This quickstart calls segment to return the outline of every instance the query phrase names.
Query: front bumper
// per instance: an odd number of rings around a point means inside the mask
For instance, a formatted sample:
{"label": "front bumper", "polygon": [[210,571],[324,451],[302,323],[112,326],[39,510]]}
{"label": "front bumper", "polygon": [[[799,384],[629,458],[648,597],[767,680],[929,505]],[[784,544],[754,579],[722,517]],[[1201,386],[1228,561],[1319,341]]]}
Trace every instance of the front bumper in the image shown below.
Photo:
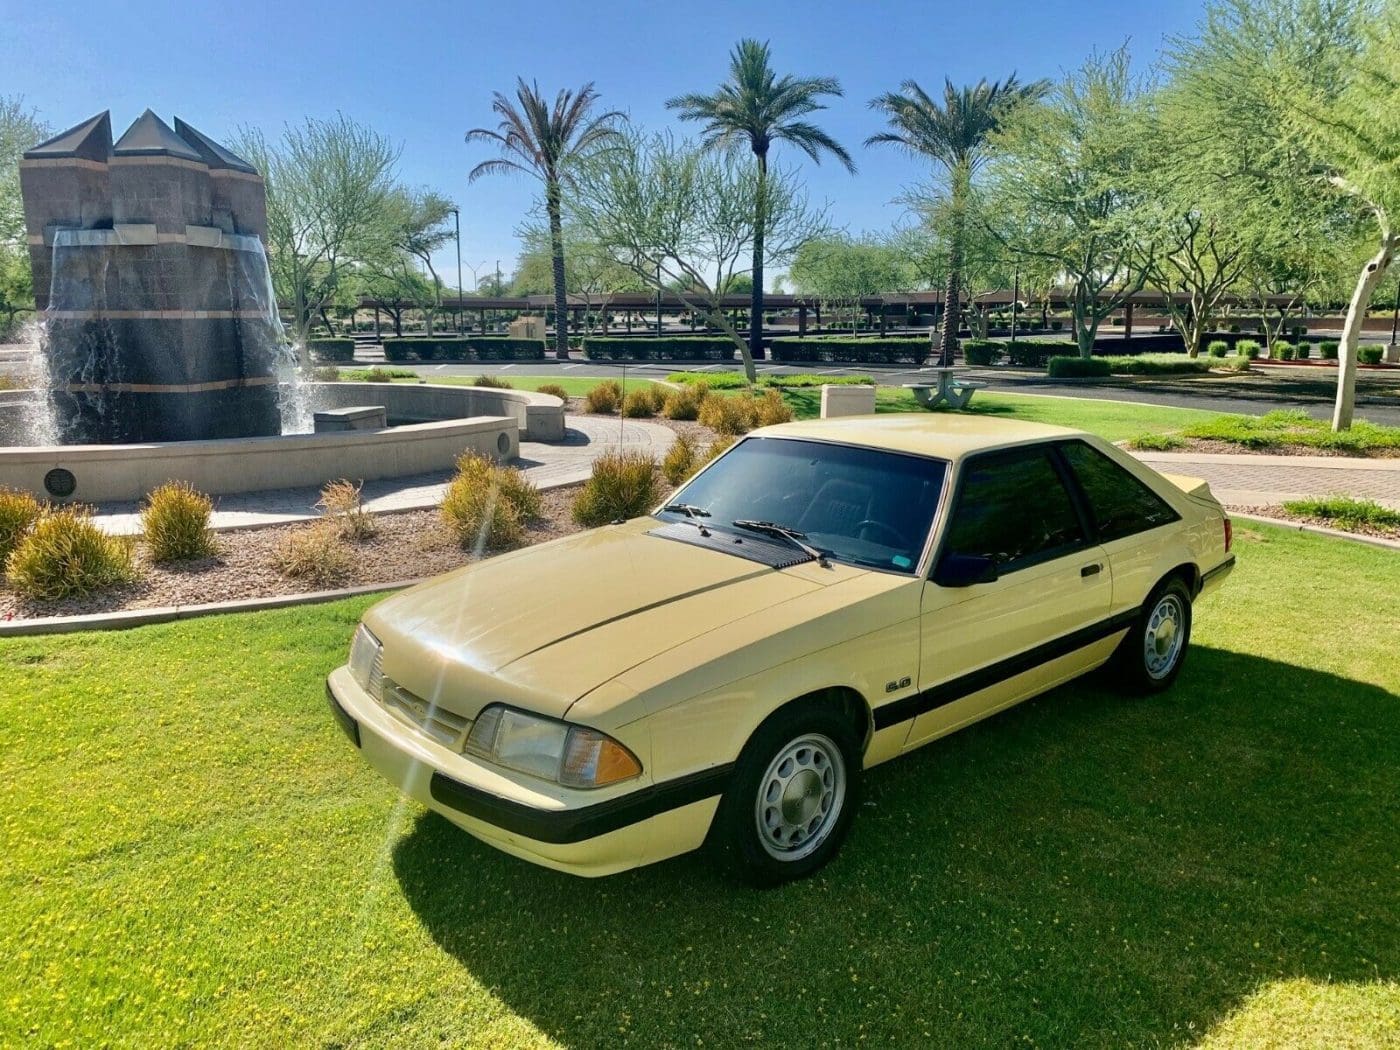
{"label": "front bumper", "polygon": [[688,852],[702,845],[732,767],[723,766],[661,783],[628,783],[599,800],[598,793],[568,789],[525,778],[514,779],[510,773],[449,750],[419,734],[382,707],[359,686],[345,666],[328,676],[326,690],[333,716],[369,763],[398,789],[485,842],[508,853],[554,869],[585,876],[606,875]]}

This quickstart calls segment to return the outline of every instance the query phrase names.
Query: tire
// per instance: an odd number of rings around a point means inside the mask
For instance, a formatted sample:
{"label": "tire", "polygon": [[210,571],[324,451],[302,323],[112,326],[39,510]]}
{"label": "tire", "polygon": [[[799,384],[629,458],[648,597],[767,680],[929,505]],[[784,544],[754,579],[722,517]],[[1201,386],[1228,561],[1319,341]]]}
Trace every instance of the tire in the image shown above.
{"label": "tire", "polygon": [[723,868],[742,881],[757,887],[771,887],[810,875],[828,863],[839,850],[858,806],[861,771],[860,746],[849,718],[835,706],[797,704],[778,711],[757,729],[740,754],[733,778],[720,803],[710,835],[710,847]]}
{"label": "tire", "polygon": [[1171,687],[1180,671],[1189,645],[1192,615],[1191,591],[1180,577],[1174,576],[1158,585],[1143,604],[1140,616],[1115,653],[1116,679],[1125,690],[1139,695],[1160,693]]}

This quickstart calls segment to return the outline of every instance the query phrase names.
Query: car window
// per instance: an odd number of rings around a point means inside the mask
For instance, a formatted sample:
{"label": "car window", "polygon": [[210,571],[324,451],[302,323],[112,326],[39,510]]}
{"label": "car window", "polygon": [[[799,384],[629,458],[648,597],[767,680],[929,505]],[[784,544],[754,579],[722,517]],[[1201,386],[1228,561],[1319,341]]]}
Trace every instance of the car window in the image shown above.
{"label": "car window", "polygon": [[990,557],[1003,573],[1051,558],[1087,543],[1076,507],[1045,447],[1039,447],[975,458],[965,467],[956,506],[949,527],[943,553]]}
{"label": "car window", "polygon": [[[673,504],[688,504],[701,509],[707,528],[731,529],[735,520],[761,520],[787,526],[839,561],[904,573],[913,572],[921,556],[947,473],[946,461],[871,448],[805,440],[752,437],[746,439],[670,498]],[[657,517],[675,521],[686,515],[662,510]]]}
{"label": "car window", "polygon": [[1179,516],[1166,502],[1126,470],[1098,451],[1081,442],[1071,442],[1061,446],[1064,455],[1085,493],[1097,528],[1099,542],[1106,542],[1149,530],[1176,520]]}

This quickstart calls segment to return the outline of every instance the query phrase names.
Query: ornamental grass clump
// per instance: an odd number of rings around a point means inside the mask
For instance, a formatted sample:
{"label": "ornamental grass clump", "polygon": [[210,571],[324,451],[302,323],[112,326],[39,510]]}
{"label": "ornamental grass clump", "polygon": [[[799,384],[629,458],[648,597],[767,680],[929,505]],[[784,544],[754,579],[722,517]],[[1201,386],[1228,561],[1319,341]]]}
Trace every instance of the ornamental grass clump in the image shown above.
{"label": "ornamental grass clump", "polygon": [[30,492],[0,487],[0,569],[3,567],[11,552],[42,514],[43,506]]}
{"label": "ornamental grass clump", "polygon": [[210,497],[196,490],[187,482],[171,481],[153,490],[148,494],[140,514],[144,541],[151,561],[155,563],[185,561],[208,557],[217,553],[218,548],[210,523],[213,506]]}
{"label": "ornamental grass clump", "polygon": [[1207,348],[1207,354],[1213,358],[1222,358],[1228,356],[1230,349],[1230,343],[1224,340],[1213,340],[1208,343]]}
{"label": "ornamental grass clump", "polygon": [[550,395],[559,398],[567,403],[570,396],[566,390],[560,384],[548,383],[540,385],[537,389],[538,393]]}
{"label": "ornamental grass clump", "polygon": [[347,479],[339,479],[328,483],[321,491],[321,495],[316,507],[324,512],[327,521],[343,539],[357,542],[371,538],[378,532],[378,527],[372,515],[364,510],[361,496],[362,486]]}
{"label": "ornamental grass clump", "polygon": [[15,547],[6,562],[6,578],[10,587],[25,597],[41,601],[52,601],[78,596],[132,582],[138,576],[130,539],[109,535],[93,523],[91,509],[75,506],[46,511],[36,520]]}
{"label": "ornamental grass clump", "polygon": [[677,486],[694,472],[699,448],[698,442],[689,434],[682,433],[677,435],[662,461],[661,470],[669,484]]}
{"label": "ornamental grass clump", "polygon": [[770,426],[793,421],[794,416],[792,409],[777,389],[767,389],[762,396],[754,398],[753,413],[755,426]]}
{"label": "ornamental grass clump", "polygon": [[513,384],[506,379],[491,375],[483,374],[473,379],[470,385],[477,387],[500,389],[513,389]]}
{"label": "ornamental grass clump", "polygon": [[623,400],[623,393],[621,385],[615,380],[606,380],[597,384],[588,391],[584,398],[584,407],[586,412],[597,414],[613,414],[617,412]]}
{"label": "ornamental grass clump", "polygon": [[342,582],[350,575],[354,567],[354,557],[332,522],[324,519],[290,532],[273,555],[273,565],[282,575],[295,579],[305,579],[318,585],[327,586]]}
{"label": "ornamental grass clump", "polygon": [[445,492],[441,509],[444,523],[457,542],[464,547],[495,549],[510,546],[519,542],[528,523],[541,518],[543,501],[537,489],[519,470],[499,465],[486,456],[468,451],[458,458],[456,474]]}
{"label": "ornamental grass clump", "polygon": [[698,419],[703,406],[710,397],[710,387],[705,381],[685,382],[679,389],[673,390],[666,394],[663,404],[662,413],[668,419],[684,421],[692,421]]}
{"label": "ornamental grass clump", "polygon": [[654,416],[657,410],[652,397],[647,387],[638,387],[628,391],[623,400],[621,408],[622,415],[627,418],[650,418]]}
{"label": "ornamental grass clump", "polygon": [[589,527],[637,517],[648,512],[657,501],[659,493],[657,462],[650,454],[634,451],[609,451],[594,461],[591,476],[577,497],[572,509],[573,518],[578,524]]}
{"label": "ornamental grass clump", "polygon": [[723,435],[734,436],[743,434],[754,427],[755,399],[744,395],[722,396],[708,398],[701,407],[698,419],[700,423]]}

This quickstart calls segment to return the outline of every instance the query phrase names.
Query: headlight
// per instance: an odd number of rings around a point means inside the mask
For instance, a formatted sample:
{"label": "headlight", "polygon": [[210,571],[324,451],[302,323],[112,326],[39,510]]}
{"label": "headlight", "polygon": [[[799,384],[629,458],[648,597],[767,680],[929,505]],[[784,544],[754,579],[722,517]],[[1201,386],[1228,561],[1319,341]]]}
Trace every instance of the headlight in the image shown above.
{"label": "headlight", "polygon": [[353,679],[375,699],[382,701],[383,697],[382,654],[382,643],[361,623],[357,628],[353,637],[349,658],[349,666]]}
{"label": "headlight", "polygon": [[473,724],[465,746],[466,751],[499,765],[570,787],[593,788],[628,779],[642,773],[639,761],[626,747],[604,734],[592,729],[538,716],[497,704],[485,708]]}

